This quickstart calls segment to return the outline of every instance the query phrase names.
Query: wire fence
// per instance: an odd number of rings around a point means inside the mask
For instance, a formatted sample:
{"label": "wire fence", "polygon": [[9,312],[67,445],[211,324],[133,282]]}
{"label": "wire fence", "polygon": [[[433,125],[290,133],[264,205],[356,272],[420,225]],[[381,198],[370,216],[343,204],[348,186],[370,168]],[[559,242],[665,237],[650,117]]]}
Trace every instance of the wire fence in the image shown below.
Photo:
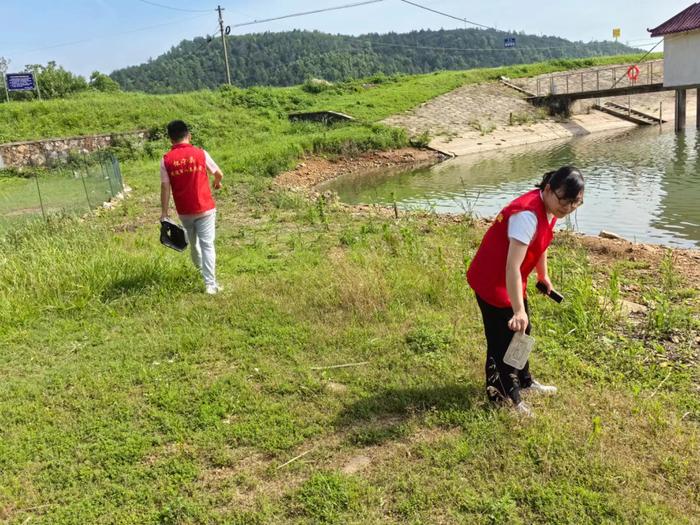
{"label": "wire fence", "polygon": [[45,170],[37,170],[29,175],[15,176],[0,176],[0,226],[4,228],[31,220],[42,220],[47,221],[58,215],[81,215],[89,212],[111,200],[124,190],[124,186],[119,163],[112,153],[102,152],[72,155],[65,164]]}

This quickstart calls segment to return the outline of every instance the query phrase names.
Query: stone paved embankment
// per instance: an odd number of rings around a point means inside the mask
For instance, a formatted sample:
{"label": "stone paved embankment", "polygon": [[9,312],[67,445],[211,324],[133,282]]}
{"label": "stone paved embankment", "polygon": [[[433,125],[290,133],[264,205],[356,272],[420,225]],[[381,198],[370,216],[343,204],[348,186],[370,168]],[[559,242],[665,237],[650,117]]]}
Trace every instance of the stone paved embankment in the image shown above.
{"label": "stone paved embankment", "polygon": [[[604,131],[621,131],[636,127],[634,124],[590,108],[597,100],[578,101],[573,108],[574,114],[567,122],[551,118],[542,110],[534,107],[527,102],[526,95],[497,82],[489,82],[464,86],[433,99],[407,112],[386,118],[384,124],[405,128],[411,136],[417,136],[426,133],[431,137],[430,147],[451,155],[462,155],[553,140],[566,140],[575,136]],[[633,96],[629,98],[632,108],[657,116],[662,106],[664,120],[673,120],[674,91],[667,91]],[[696,104],[695,90],[688,92],[687,120],[690,127],[695,122]],[[532,91],[536,90],[538,76],[528,79],[517,79],[512,82]],[[601,99],[602,104],[608,100],[624,105],[628,104],[628,96]],[[595,76],[596,67],[581,71],[586,82]],[[540,76],[540,86],[546,85],[549,75]],[[624,72],[625,65],[620,65],[620,72]],[[605,72],[600,77],[605,81]]]}

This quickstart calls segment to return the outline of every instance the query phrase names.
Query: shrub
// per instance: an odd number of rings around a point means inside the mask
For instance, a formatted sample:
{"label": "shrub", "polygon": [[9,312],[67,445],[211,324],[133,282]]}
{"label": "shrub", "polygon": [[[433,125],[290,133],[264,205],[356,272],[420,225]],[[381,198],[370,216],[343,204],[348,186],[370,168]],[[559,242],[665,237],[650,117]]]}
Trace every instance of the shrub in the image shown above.
{"label": "shrub", "polygon": [[409,139],[409,142],[413,147],[424,148],[428,147],[431,140],[430,134],[426,131],[422,133]]}
{"label": "shrub", "polygon": [[306,80],[302,87],[303,90],[309,93],[316,94],[326,91],[334,86],[331,82],[321,79],[312,78]]}
{"label": "shrub", "polygon": [[447,331],[437,328],[426,326],[420,326],[408,332],[405,337],[405,341],[409,349],[414,352],[423,354],[443,351],[448,349],[453,342],[451,335]]}

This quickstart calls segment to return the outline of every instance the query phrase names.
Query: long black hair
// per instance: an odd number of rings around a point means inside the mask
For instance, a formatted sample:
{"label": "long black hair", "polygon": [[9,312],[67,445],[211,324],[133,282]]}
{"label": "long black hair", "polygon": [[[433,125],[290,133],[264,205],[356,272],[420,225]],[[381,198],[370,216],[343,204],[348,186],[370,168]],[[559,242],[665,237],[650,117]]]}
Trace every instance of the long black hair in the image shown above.
{"label": "long black hair", "polygon": [[535,186],[542,190],[544,190],[548,183],[553,192],[562,187],[564,190],[560,197],[564,199],[574,199],[584,190],[585,186],[584,178],[579,169],[573,166],[564,166],[556,170],[545,173],[541,182]]}

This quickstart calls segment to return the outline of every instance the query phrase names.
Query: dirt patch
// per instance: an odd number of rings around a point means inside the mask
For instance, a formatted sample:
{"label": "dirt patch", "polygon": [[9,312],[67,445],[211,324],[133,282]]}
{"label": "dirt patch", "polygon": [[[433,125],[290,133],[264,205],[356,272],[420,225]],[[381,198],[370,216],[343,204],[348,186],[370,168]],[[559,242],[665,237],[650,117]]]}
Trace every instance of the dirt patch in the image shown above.
{"label": "dirt patch", "polygon": [[145,465],[153,466],[165,460],[174,458],[180,455],[191,457],[195,455],[195,450],[189,445],[185,443],[169,443],[158,447],[142,460]]}
{"label": "dirt patch", "polygon": [[427,149],[404,148],[395,150],[370,152],[356,157],[341,157],[332,159],[321,157],[304,158],[295,169],[281,174],[275,179],[275,184],[279,187],[288,189],[309,190],[323,182],[331,180],[339,176],[353,173],[368,172],[394,167],[408,166],[415,167],[436,163],[447,158],[443,154]]}
{"label": "dirt patch", "polygon": [[363,455],[353,456],[341,469],[344,474],[353,474],[358,472],[364,469],[370,465],[372,461],[370,457]]}
{"label": "dirt patch", "polygon": [[203,465],[197,484],[211,494],[217,494],[222,496],[211,502],[212,507],[218,512],[225,514],[234,510],[251,511],[255,509],[259,498],[264,495],[280,497],[288,491],[296,489],[303,481],[303,476],[294,472],[277,473],[273,468],[277,461],[272,457],[259,453],[252,449],[242,449],[230,450],[230,454],[237,457],[232,459],[227,466],[215,466]]}
{"label": "dirt patch", "polygon": [[349,389],[346,385],[330,381],[325,385],[327,391],[331,392],[330,393],[342,395],[343,394],[347,394]]}
{"label": "dirt patch", "polygon": [[[588,258],[594,267],[603,268],[612,268],[623,261],[634,264],[634,272],[652,282],[662,278],[664,264],[671,263],[674,273],[680,276],[683,288],[700,291],[700,250],[674,249],[658,245],[638,244],[625,240],[607,239],[578,235],[574,241],[586,250]],[[651,346],[645,361],[650,360],[664,367],[696,367],[700,358],[700,332],[693,328],[685,329],[676,328],[665,333],[657,342],[664,348],[653,350]],[[621,325],[616,329],[622,334],[645,342],[649,336],[645,327],[655,308],[654,302],[648,303],[642,292],[643,286],[633,283],[621,285],[620,291],[622,295],[619,305],[619,313],[631,323],[627,327]],[[674,298],[674,304],[699,304],[697,296],[682,301]]]}
{"label": "dirt patch", "polygon": [[18,208],[5,213],[4,216],[10,217],[22,215],[27,214],[42,214],[42,207],[27,207],[25,208]]}
{"label": "dirt patch", "polygon": [[683,276],[689,286],[700,290],[700,251],[691,249],[669,248],[661,245],[643,244],[634,243],[630,241],[619,239],[607,239],[591,236],[577,235],[575,239],[587,250],[592,261],[598,265],[609,266],[621,260],[636,262],[645,262],[649,264],[650,268],[654,271],[665,257],[672,257],[674,267],[679,274]]}
{"label": "dirt patch", "polygon": [[[393,437],[380,444],[360,447],[343,448],[339,443],[347,439],[348,435],[344,433],[336,435],[338,442],[332,451],[327,454],[325,458],[318,460],[317,465],[333,470],[337,469],[346,474],[355,474],[365,471],[379,469],[388,462],[397,458],[409,459],[413,456],[411,450],[421,444],[432,445],[461,435],[461,430],[456,428],[450,429],[429,427],[431,428],[416,428],[404,437]],[[400,423],[402,419],[388,417],[378,421],[372,421],[374,426],[389,428]],[[353,427],[353,431],[357,431],[362,425]]]}

